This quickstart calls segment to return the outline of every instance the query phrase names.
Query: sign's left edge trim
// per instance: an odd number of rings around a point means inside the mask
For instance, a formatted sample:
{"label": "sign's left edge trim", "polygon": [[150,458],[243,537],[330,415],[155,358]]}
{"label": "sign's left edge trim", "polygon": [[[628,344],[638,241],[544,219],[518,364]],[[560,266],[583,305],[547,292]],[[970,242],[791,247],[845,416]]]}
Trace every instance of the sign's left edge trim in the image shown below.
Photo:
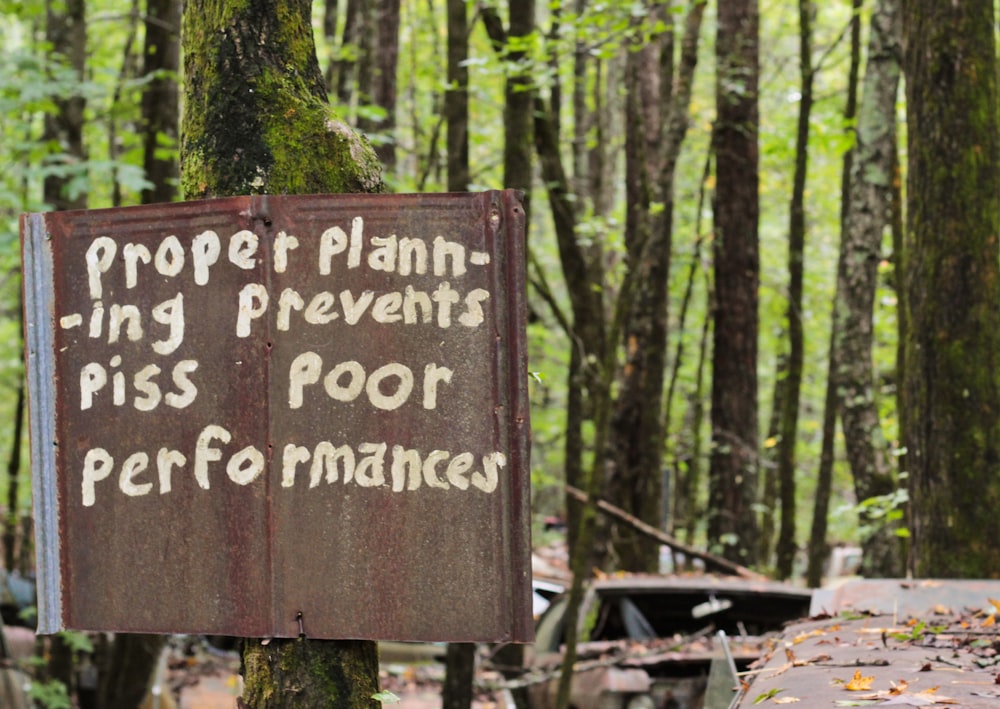
{"label": "sign's left edge trim", "polygon": [[56,467],[57,438],[56,419],[55,315],[53,254],[44,214],[27,214],[22,223],[23,284],[25,308],[25,351],[29,395],[30,437],[33,502],[35,521],[37,592],[37,633],[50,634],[63,630],[62,613],[61,547]]}

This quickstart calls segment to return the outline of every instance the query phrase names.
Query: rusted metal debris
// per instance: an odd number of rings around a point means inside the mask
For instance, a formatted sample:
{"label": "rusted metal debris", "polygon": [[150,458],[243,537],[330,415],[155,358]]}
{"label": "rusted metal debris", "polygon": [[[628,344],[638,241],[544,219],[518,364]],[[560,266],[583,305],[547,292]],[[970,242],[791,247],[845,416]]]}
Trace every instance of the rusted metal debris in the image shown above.
{"label": "rusted metal debris", "polygon": [[987,580],[912,580],[888,579],[855,582],[816,597],[817,604],[829,609],[824,616],[788,627],[771,653],[743,678],[745,685],[735,707],[787,703],[805,707],[862,705],[996,707],[1000,697],[1000,635],[996,623],[1000,582]]}

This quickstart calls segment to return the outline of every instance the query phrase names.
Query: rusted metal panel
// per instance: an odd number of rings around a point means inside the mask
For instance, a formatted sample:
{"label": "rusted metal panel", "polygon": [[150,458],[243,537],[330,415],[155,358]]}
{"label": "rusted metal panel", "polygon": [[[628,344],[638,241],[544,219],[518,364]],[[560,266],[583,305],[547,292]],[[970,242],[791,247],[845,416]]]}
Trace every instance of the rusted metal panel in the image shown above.
{"label": "rusted metal panel", "polygon": [[29,215],[23,218],[27,330],[42,579],[41,628],[286,636],[411,640],[522,641],[531,639],[528,438],[524,320],[524,217],[518,193],[248,197],[133,208]]}
{"label": "rusted metal panel", "polygon": [[947,608],[951,609],[974,608],[992,613],[994,609],[988,598],[1000,598],[1000,580],[988,579],[897,579],[857,579],[846,582],[833,588],[817,590],[813,598],[810,614],[816,616],[827,614],[835,615],[845,611],[895,615],[900,618],[925,614],[936,608]]}

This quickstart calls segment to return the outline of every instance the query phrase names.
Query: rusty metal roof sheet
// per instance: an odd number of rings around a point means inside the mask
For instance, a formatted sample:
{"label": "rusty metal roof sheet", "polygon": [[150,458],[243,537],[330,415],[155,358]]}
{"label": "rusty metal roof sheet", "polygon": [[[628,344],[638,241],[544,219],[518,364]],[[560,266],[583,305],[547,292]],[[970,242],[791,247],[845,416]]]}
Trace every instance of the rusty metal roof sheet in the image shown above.
{"label": "rusty metal roof sheet", "polygon": [[[838,601],[825,601],[835,615],[789,626],[764,663],[744,677],[749,683],[735,707],[792,703],[807,707],[870,705],[996,707],[1000,701],[1000,635],[996,623],[998,582],[987,580],[889,580],[857,581],[834,591]],[[889,608],[887,613],[872,616],[854,609]]]}
{"label": "rusty metal roof sheet", "polygon": [[418,640],[527,640],[531,638],[528,436],[524,326],[524,215],[518,192],[476,194],[256,196],[120,209],[26,215],[22,220],[33,449],[41,576],[40,627],[44,633],[67,628],[129,631]]}

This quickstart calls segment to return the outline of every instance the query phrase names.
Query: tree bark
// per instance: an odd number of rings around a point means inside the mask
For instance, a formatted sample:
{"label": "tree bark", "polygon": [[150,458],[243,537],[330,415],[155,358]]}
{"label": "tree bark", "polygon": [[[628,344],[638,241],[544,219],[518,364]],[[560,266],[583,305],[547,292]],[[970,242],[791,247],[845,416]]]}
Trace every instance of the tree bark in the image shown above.
{"label": "tree bark", "polygon": [[234,3],[215,5],[204,0],[193,0],[185,5],[183,24],[185,59],[185,110],[182,129],[182,188],[186,198],[257,193],[330,193],[377,191],[381,189],[380,165],[369,145],[339,119],[326,102],[326,92],[313,45],[308,3],[304,0],[285,0],[242,8]]}
{"label": "tree bark", "polygon": [[526,225],[530,225],[530,197],[533,178],[534,143],[533,138],[534,122],[533,113],[535,93],[533,71],[528,52],[523,49],[535,31],[535,0],[509,0],[508,47],[506,54],[508,74],[505,89],[504,112],[504,187],[523,190]]}
{"label": "tree bark", "polygon": [[180,67],[180,38],[181,4],[179,0],[147,0],[143,72],[149,81],[142,94],[143,163],[146,175],[152,186],[143,190],[141,197],[144,204],[173,201],[177,196],[179,171],[175,148],[178,137],[178,74]]}
{"label": "tree bark", "polygon": [[996,473],[1000,452],[1000,273],[1000,159],[994,5],[990,0],[957,3],[911,0],[903,4],[903,37],[909,159],[907,201],[906,281],[907,329],[904,405],[916,574],[943,577],[995,577],[1000,566],[1000,514],[1000,478]]}
{"label": "tree bark", "polygon": [[759,119],[758,112],[758,4],[756,0],[732,0],[719,4],[716,43],[717,76],[716,85],[717,118],[713,139],[716,158],[715,235],[714,249],[715,287],[712,394],[712,446],[709,477],[708,535],[710,546],[718,546],[726,558],[748,566],[756,562],[756,524],[754,508],[758,472],[757,367],[759,257],[758,142]]}
{"label": "tree bark", "polygon": [[[899,3],[895,0],[878,0],[873,10],[863,97],[857,124],[854,167],[838,272],[837,307],[841,331],[835,341],[839,388],[842,394],[841,413],[847,457],[851,467],[858,502],[893,493],[899,485],[887,459],[888,446],[881,429],[875,392],[875,375],[873,365],[873,309],[884,233],[892,218],[895,144],[895,111],[900,72]],[[863,528],[877,526],[862,543],[864,551],[863,572],[865,576],[897,576],[903,573],[898,540],[891,525],[874,518],[863,507],[859,522]]]}
{"label": "tree bark", "polygon": [[467,191],[470,181],[468,125],[469,120],[468,101],[469,74],[466,62],[468,58],[468,31],[467,8],[465,0],[447,0],[448,31],[447,46],[447,75],[448,87],[445,94],[445,117],[447,124],[447,139],[448,191]]}
{"label": "tree bark", "polygon": [[396,80],[399,48],[400,0],[372,0],[366,16],[371,20],[366,25],[367,39],[364,43],[363,60],[358,70],[365,73],[360,82],[364,87],[363,98],[370,107],[378,110],[378,118],[368,118],[371,112],[362,113],[358,121],[358,130],[379,135],[375,149],[384,170],[388,172],[395,168],[396,160],[395,140],[397,84]]}
{"label": "tree bark", "polygon": [[[840,326],[838,322],[837,299],[835,295],[831,330],[823,413],[820,457],[807,557],[806,582],[809,587],[816,588],[822,584],[823,568],[828,555],[827,536],[829,506],[832,485],[837,421],[841,398],[838,392],[837,372],[838,368],[835,345]],[[857,114],[857,99],[861,57],[861,16],[862,0],[851,0],[853,13],[850,26],[851,48],[848,74],[847,97],[844,113],[845,126],[851,125]],[[854,149],[844,152],[841,179],[841,233],[845,232],[851,186],[851,178]]]}
{"label": "tree bark", "polygon": [[[82,83],[87,59],[85,0],[66,0],[57,8],[53,0],[46,2],[46,38],[52,54],[62,59],[75,73]],[[56,111],[45,112],[43,140],[51,145],[58,145],[67,166],[84,163],[86,156],[83,135],[86,101],[82,93],[75,93],[69,96],[53,96]],[[87,189],[78,188],[75,193],[69,192],[73,182],[72,175],[51,174],[45,177],[43,186],[44,200],[54,210],[83,209],[87,203]]]}
{"label": "tree bark", "polygon": [[[705,2],[692,2],[683,29],[681,58],[675,77],[673,23],[651,8],[652,17],[662,20],[665,30],[659,37],[629,51],[627,62],[626,187],[628,206],[626,221],[626,246],[628,257],[628,278],[634,282],[634,296],[624,324],[622,339],[625,354],[609,439],[613,462],[607,495],[612,502],[628,510],[651,526],[662,526],[663,406],[667,321],[667,285],[669,278],[675,168],[688,124],[687,118]],[[614,525],[611,531],[619,568],[634,571],[656,572],[659,565],[658,544],[629,526]]]}
{"label": "tree bark", "polygon": [[799,405],[804,356],[804,333],[802,321],[805,226],[805,206],[804,202],[808,160],[809,121],[812,108],[814,71],[812,63],[812,22],[815,9],[811,0],[799,0],[801,97],[799,101],[793,190],[790,207],[788,264],[789,276],[787,318],[789,341],[788,373],[785,385],[786,398],[782,406],[781,436],[778,445],[778,473],[781,501],[781,517],[776,552],[776,575],[780,580],[791,577],[796,550],[796,483],[795,479]]}
{"label": "tree bark", "polygon": [[468,709],[472,704],[476,645],[469,643],[448,643],[445,660],[446,668],[446,674],[442,692],[442,709]]}
{"label": "tree bark", "polygon": [[[646,523],[658,527],[661,523],[663,426],[661,413],[664,382],[667,318],[667,286],[670,256],[670,229],[672,205],[669,195],[663,195],[658,178],[662,159],[660,91],[669,91],[673,65],[673,23],[668,20],[664,34],[640,45],[636,39],[627,48],[625,89],[626,93],[625,141],[626,145],[626,208],[625,239],[629,274],[639,282],[636,297],[626,321],[621,343],[624,348],[620,390],[616,400],[609,442],[613,463],[605,494],[612,503],[631,512]],[[611,554],[617,568],[637,572],[655,572],[658,568],[658,544],[636,532],[633,526],[612,522],[609,531]],[[653,202],[664,206],[661,214],[654,216],[651,210]],[[667,59],[661,67],[661,53]]]}
{"label": "tree bark", "polygon": [[[189,0],[184,8],[185,98],[182,144],[182,182],[187,198],[258,193],[362,192],[382,189],[378,162],[369,144],[338,120],[326,101],[326,91],[314,49],[309,0],[288,0],[250,5]],[[369,641],[320,641],[301,639],[246,640],[243,655],[245,687],[242,705],[253,709],[339,707],[378,707],[378,660],[376,643]]]}

